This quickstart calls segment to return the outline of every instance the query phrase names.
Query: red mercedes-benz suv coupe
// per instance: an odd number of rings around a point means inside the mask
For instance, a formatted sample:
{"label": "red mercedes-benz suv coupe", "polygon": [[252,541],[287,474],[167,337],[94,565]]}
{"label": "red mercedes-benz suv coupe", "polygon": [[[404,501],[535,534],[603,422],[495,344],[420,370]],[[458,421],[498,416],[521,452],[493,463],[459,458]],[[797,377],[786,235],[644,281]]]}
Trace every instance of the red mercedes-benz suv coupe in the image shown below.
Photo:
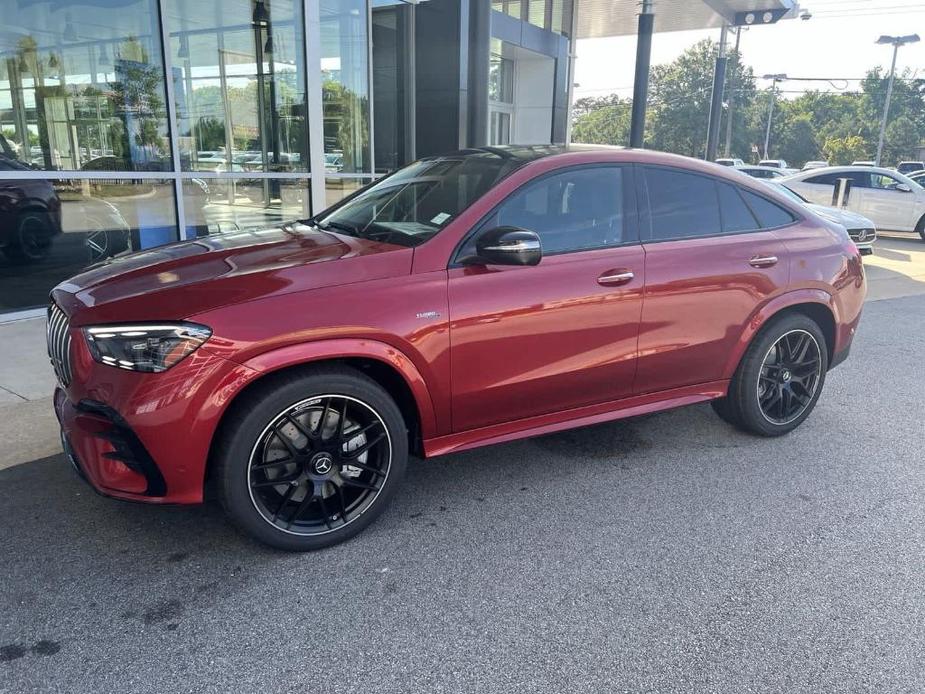
{"label": "red mercedes-benz suv coupe", "polygon": [[238,526],[265,543],[290,550],[315,549],[342,541],[371,523],[397,491],[410,452],[424,457],[711,400],[721,418],[745,431],[770,437],[787,433],[807,418],[820,396],[827,371],[847,356],[867,291],[860,255],[844,230],[761,184],[720,166],[660,153],[609,148],[547,146],[474,149],[420,160],[363,189],[312,219],[270,230],[195,239],[106,262],[53,289],[47,343],[60,383],[54,399],[67,458],[97,491],[109,496],[152,503],[198,503],[211,488]]}

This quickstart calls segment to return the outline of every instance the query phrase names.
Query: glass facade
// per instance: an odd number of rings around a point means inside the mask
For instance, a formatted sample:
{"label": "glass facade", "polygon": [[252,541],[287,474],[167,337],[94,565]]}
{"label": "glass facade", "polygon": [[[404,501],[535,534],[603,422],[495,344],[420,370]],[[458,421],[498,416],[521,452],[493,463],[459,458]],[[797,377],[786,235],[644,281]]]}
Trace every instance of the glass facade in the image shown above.
{"label": "glass facade", "polygon": [[238,172],[249,171],[272,172],[307,171],[308,162],[308,141],[306,135],[306,86],[302,5],[295,0],[260,1],[252,3],[229,3],[218,0],[166,0],[173,80],[174,107],[182,169],[188,171]]}
{"label": "glass facade", "polygon": [[[370,16],[374,12],[399,12],[405,3],[380,0],[51,0],[16,3],[4,13],[0,42],[0,314],[43,306],[53,285],[106,258],[186,238],[270,226],[307,217],[369,182],[374,171],[371,126]],[[388,170],[405,159],[393,153],[379,170]],[[311,122],[324,124],[313,133]]]}
{"label": "glass facade", "polygon": [[[445,42],[441,22],[453,19],[403,0],[10,0],[4,7],[0,37],[0,322],[13,312],[45,306],[50,288],[89,265],[111,257],[183,239],[265,227],[306,218],[422,154],[450,150],[459,145],[461,133],[441,116],[468,108],[457,90],[447,88],[457,76],[442,73],[444,59],[469,48]],[[489,140],[497,144],[517,138],[515,65],[493,40],[488,104]],[[567,30],[573,0],[493,0],[491,7],[554,32]]]}
{"label": "glass facade", "polygon": [[574,10],[574,0],[492,0],[492,6],[494,10],[510,15],[536,26],[568,37],[571,29],[572,14]]}

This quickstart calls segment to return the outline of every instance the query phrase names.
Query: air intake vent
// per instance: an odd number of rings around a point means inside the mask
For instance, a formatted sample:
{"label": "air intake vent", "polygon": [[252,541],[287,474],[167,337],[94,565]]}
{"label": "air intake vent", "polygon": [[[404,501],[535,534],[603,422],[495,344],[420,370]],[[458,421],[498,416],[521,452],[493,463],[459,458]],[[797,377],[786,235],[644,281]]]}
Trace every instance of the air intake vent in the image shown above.
{"label": "air intake vent", "polygon": [[70,359],[71,338],[69,320],[66,315],[55,303],[49,305],[46,331],[48,352],[55,374],[62,385],[66,387],[70,384],[72,377]]}

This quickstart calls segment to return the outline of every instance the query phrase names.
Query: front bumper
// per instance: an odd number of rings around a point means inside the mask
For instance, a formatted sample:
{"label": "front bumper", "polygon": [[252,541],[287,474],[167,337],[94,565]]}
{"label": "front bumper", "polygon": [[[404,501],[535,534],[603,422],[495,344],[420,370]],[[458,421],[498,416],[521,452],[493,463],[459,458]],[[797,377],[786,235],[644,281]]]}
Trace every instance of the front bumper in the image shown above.
{"label": "front bumper", "polygon": [[157,502],[166,500],[167,488],[164,476],[152,457],[132,428],[114,409],[98,401],[82,400],[75,405],[69,401],[64,390],[58,387],[54,397],[55,412],[61,427],[62,445],[67,458],[76,471],[98,491],[104,495]]}
{"label": "front bumper", "polygon": [[117,369],[94,362],[81,340],[74,338],[70,356],[74,377],[66,388],[59,384],[54,395],[54,407],[61,428],[63,445],[68,457],[84,478],[101,494],[122,499],[158,504],[168,503],[189,504],[202,502],[209,454],[214,434],[228,403],[253,376],[252,371],[201,348],[169,370],[161,373],[140,373]]}

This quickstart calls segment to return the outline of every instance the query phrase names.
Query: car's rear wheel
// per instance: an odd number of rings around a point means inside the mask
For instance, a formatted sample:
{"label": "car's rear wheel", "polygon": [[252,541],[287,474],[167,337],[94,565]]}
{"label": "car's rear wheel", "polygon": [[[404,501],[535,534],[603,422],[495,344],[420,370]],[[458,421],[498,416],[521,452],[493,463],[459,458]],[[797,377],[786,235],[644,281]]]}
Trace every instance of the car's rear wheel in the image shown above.
{"label": "car's rear wheel", "polygon": [[919,234],[922,240],[925,241],[925,215],[919,220],[919,221],[916,227],[916,230]]}
{"label": "car's rear wheel", "polygon": [[327,367],[272,379],[244,397],[224,423],[216,451],[215,468],[219,496],[228,514],[242,529],[260,541],[281,549],[299,551],[318,549],[345,541],[370,524],[387,505],[403,477],[408,455],[407,429],[401,413],[389,395],[375,382],[355,370],[342,367]]}
{"label": "car's rear wheel", "polygon": [[802,314],[790,314],[775,320],[761,331],[749,347],[732,380],[727,397],[714,402],[714,408],[724,420],[745,431],[764,436],[779,436],[790,432],[802,423],[814,409],[822,390],[828,365],[828,356],[825,337],[818,325],[810,318]]}

